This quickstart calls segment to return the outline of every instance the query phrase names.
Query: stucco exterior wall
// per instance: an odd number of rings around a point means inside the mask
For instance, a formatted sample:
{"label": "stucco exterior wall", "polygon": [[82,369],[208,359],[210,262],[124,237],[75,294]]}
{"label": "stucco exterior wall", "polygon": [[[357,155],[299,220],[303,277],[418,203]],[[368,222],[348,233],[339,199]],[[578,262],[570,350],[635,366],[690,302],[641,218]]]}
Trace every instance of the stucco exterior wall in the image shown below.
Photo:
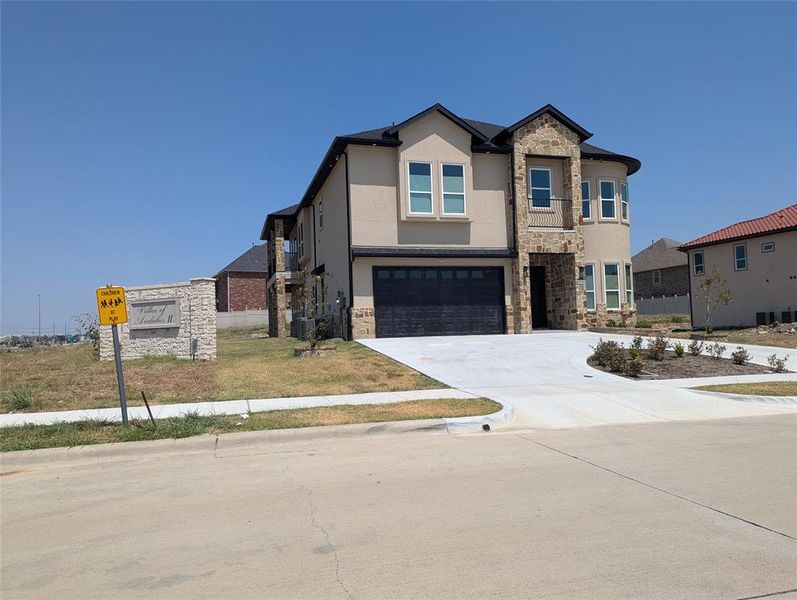
{"label": "stucco exterior wall", "polygon": [[[441,115],[432,114],[402,129],[399,135],[403,143],[399,148],[349,147],[352,214],[352,244],[356,246],[404,246],[506,248],[511,239],[506,210],[506,198],[508,186],[508,157],[504,155],[471,155],[471,135]],[[432,162],[433,200],[433,214],[429,216],[408,215],[407,172],[409,161]],[[442,214],[441,163],[463,164],[465,168],[466,216],[447,216]]]}
{"label": "stucco exterior wall", "polygon": [[[137,301],[179,298],[180,324],[178,328],[148,329],[131,329],[126,323],[118,326],[123,359],[132,359],[150,356],[174,356],[178,358],[192,358],[192,342],[196,340],[194,357],[198,359],[216,359],[216,329],[215,280],[211,278],[196,278],[186,282],[146,286],[129,287],[125,289],[128,306],[133,302]],[[114,360],[111,326],[101,326],[100,331],[100,360]]]}
{"label": "stucco exterior wall", "polygon": [[[703,277],[710,275],[715,264],[733,294],[733,302],[728,305],[718,305],[712,313],[712,326],[749,326],[756,325],[756,312],[774,312],[777,320],[781,320],[781,311],[797,311],[797,231],[763,236],[700,248],[689,251],[689,265],[691,272],[692,310],[693,327],[705,326],[705,313],[698,285]],[[737,243],[746,243],[748,266],[744,271],[734,271],[733,246]],[[706,276],[696,276],[693,269],[695,252],[703,251]],[[761,244],[765,242],[772,242],[776,245],[773,253],[762,253]]]}

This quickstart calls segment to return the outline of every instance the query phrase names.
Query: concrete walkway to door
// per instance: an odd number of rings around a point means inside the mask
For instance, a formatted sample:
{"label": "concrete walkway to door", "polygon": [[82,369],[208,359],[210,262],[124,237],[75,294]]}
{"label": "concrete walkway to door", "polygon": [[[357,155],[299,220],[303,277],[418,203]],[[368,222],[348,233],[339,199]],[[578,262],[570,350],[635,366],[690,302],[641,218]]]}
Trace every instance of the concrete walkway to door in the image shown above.
{"label": "concrete walkway to door", "polygon": [[[592,347],[601,337],[630,342],[629,336],[611,336],[569,331],[549,331],[525,335],[515,335],[395,338],[360,340],[363,344],[455,388],[502,402],[514,409],[509,427],[557,428],[643,422],[714,419],[797,412],[797,406],[743,402],[719,396],[715,397],[685,389],[682,380],[675,384],[665,381],[635,381],[596,370],[585,364]],[[797,373],[763,376],[751,376],[750,380],[779,379],[797,380]],[[789,366],[797,365],[797,352],[783,349],[770,349],[780,355],[789,354]],[[756,348],[753,361],[767,364],[760,346]],[[701,379],[694,379],[694,386],[701,385]]]}

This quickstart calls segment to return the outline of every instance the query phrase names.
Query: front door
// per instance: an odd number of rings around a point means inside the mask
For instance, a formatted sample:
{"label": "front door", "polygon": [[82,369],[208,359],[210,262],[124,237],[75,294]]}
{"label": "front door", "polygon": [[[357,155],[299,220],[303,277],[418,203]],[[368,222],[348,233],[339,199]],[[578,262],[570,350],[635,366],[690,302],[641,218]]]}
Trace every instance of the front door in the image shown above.
{"label": "front door", "polygon": [[532,329],[548,327],[546,295],[545,267],[541,266],[532,266],[530,269],[530,286]]}

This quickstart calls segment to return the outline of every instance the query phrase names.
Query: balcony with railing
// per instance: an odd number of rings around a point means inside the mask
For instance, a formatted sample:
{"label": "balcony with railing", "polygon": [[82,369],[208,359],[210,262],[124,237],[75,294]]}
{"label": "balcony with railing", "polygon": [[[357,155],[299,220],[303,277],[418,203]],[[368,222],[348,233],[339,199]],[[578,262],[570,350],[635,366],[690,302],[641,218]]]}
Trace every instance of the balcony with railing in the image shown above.
{"label": "balcony with railing", "polygon": [[529,198],[529,211],[528,226],[534,228],[551,228],[571,230],[574,228],[573,203],[571,199],[555,198]]}

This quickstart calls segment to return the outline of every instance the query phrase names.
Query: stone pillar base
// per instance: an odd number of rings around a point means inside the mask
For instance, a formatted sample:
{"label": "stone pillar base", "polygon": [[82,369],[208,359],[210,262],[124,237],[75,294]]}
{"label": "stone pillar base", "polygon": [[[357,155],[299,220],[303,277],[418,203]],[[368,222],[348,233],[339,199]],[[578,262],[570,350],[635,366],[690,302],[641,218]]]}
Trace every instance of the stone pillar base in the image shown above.
{"label": "stone pillar base", "polygon": [[375,323],[375,317],[374,308],[369,307],[365,308],[351,308],[352,339],[363,339],[374,338],[376,330]]}

